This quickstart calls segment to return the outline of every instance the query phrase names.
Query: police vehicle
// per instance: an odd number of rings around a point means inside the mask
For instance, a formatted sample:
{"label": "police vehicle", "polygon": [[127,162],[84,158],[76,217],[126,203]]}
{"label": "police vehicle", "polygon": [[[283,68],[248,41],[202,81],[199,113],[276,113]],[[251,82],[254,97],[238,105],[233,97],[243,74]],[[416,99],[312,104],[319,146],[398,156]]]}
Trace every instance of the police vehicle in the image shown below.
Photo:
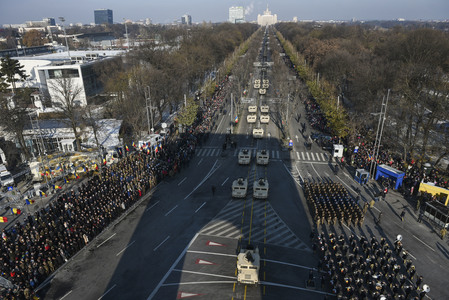
{"label": "police vehicle", "polygon": [[238,163],[241,165],[246,165],[250,164],[251,158],[251,150],[247,149],[241,149],[238,155]]}
{"label": "police vehicle", "polygon": [[256,159],[256,163],[259,165],[268,165],[269,159],[269,154],[267,150],[260,150],[257,152]]}
{"label": "police vehicle", "polygon": [[260,178],[260,179],[254,182],[253,189],[253,198],[258,199],[267,199],[268,197],[268,193],[269,187],[268,180],[265,178]]}
{"label": "police vehicle", "polygon": [[236,180],[233,181],[232,188],[232,197],[235,198],[245,198],[247,194],[248,182],[246,178],[243,178],[241,177]]}

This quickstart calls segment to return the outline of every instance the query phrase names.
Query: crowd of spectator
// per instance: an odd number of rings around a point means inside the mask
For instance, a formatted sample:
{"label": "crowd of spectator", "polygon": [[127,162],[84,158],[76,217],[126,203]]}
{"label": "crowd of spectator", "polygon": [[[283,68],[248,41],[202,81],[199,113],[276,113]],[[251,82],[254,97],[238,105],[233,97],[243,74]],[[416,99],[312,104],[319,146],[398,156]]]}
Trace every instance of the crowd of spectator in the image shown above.
{"label": "crowd of spectator", "polygon": [[225,97],[223,96],[227,82],[226,78],[219,86],[215,95],[204,103],[202,111],[193,125],[189,128],[187,133],[177,138],[167,138],[159,145],[157,152],[141,151],[134,149],[127,150],[118,162],[108,167],[101,168],[87,180],[72,189],[61,192],[46,207],[39,210],[33,215],[28,215],[23,222],[16,222],[10,229],[2,231],[2,238],[0,242],[0,266],[1,276],[13,284],[14,288],[2,288],[0,295],[0,299],[33,299],[37,287],[44,282],[46,278],[72,257],[156,185],[166,177],[175,175],[193,156],[197,143],[201,136],[208,133],[214,125],[216,111],[222,107]]}

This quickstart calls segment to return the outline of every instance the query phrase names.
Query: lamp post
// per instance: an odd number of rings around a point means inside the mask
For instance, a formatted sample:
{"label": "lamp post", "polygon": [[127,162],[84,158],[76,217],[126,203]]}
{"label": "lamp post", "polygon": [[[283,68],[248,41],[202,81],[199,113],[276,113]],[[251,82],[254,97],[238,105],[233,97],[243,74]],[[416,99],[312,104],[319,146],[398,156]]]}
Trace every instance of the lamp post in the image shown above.
{"label": "lamp post", "polygon": [[64,17],[59,17],[60,22],[61,21],[64,34],[66,43],[66,45],[68,53],[69,59],[71,59],[71,57],[68,43],[67,36],[65,29],[64,23],[65,21]]}
{"label": "lamp post", "polygon": [[125,18],[123,18],[125,25],[125,31],[126,37],[128,48],[127,50],[129,51],[130,49],[129,38],[127,28],[127,20],[126,22]]}

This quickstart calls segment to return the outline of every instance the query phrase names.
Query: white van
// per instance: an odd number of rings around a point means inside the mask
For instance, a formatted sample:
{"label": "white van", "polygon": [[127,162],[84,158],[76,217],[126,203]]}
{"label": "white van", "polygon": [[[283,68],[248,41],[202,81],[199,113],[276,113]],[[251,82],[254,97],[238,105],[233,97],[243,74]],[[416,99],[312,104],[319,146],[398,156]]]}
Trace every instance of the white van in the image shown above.
{"label": "white van", "polygon": [[157,134],[151,134],[141,140],[139,140],[137,146],[140,149],[144,144],[146,148],[148,145],[153,146],[158,145],[161,141],[162,143],[163,138],[161,135]]}

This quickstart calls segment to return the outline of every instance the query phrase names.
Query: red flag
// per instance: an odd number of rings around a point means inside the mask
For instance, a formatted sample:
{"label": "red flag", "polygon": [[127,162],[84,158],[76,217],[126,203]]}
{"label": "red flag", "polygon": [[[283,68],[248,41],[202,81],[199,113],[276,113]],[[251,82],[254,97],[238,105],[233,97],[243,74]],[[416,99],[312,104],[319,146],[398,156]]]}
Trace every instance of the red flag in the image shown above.
{"label": "red flag", "polygon": [[0,223],[4,223],[8,222],[8,221],[7,217],[0,217]]}

